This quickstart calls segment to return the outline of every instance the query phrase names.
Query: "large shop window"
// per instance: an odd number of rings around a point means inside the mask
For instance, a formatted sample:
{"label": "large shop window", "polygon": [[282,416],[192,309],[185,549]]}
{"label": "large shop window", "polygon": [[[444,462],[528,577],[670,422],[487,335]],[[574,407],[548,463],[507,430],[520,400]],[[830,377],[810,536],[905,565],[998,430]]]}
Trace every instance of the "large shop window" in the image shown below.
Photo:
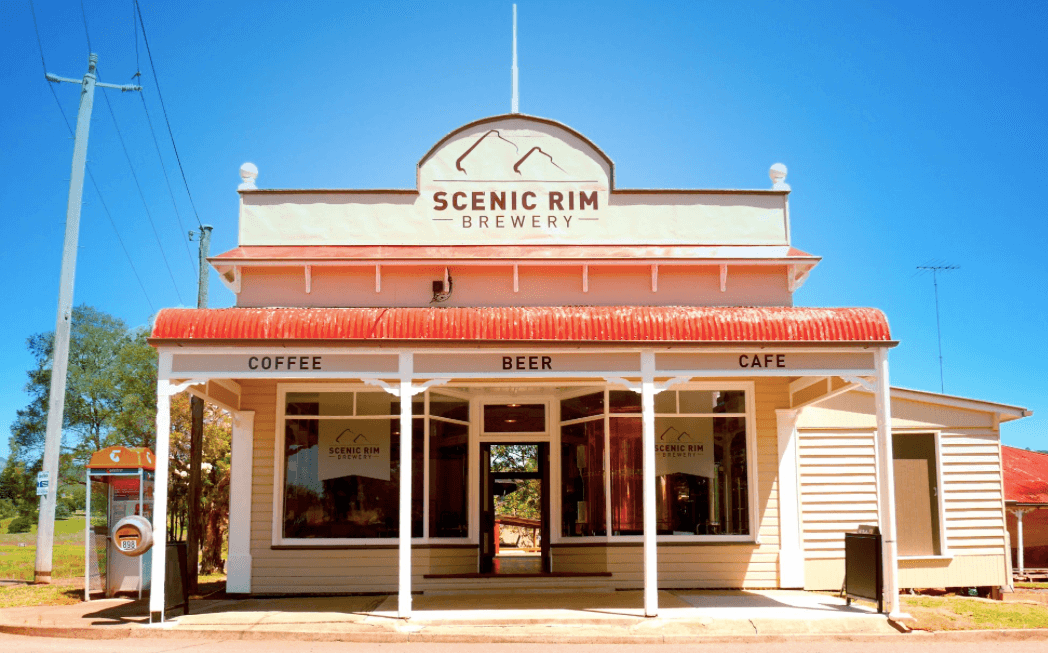
{"label": "large shop window", "polygon": [[561,401],[561,473],[562,493],[561,510],[561,536],[597,536],[606,534],[604,453],[605,449],[605,429],[604,392],[600,391]]}
{"label": "large shop window", "polygon": [[[671,390],[656,395],[656,528],[659,535],[750,535],[748,455],[745,391],[737,390]],[[594,501],[604,502],[605,485],[603,463],[604,441],[604,393],[598,393],[602,401],[598,408],[595,395],[562,401],[562,536],[604,535],[604,508],[595,509]],[[631,391],[608,391],[607,396],[608,443],[610,466],[607,483],[611,500],[610,526],[613,537],[643,534],[642,435],[640,395]]]}
{"label": "large shop window", "polygon": [[432,392],[429,399],[429,458],[430,470],[429,493],[429,536],[435,538],[464,538],[468,536],[468,516],[469,512],[468,491],[469,401]]}
{"label": "large shop window", "polygon": [[[284,429],[284,496],[282,533],[284,538],[398,538],[399,514],[400,447],[399,401],[384,392],[293,392],[286,395]],[[424,433],[423,402],[416,400],[412,408],[420,417],[412,421],[412,535],[419,538],[423,535]]]}

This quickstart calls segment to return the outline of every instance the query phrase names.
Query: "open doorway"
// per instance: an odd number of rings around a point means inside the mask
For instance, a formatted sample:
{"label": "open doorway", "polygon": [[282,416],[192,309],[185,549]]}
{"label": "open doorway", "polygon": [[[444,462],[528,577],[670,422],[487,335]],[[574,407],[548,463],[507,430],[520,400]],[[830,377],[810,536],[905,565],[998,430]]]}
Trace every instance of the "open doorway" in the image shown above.
{"label": "open doorway", "polygon": [[549,537],[549,486],[548,443],[511,443],[482,443],[480,455],[481,470],[481,533],[480,572],[487,574],[532,574],[551,572]]}

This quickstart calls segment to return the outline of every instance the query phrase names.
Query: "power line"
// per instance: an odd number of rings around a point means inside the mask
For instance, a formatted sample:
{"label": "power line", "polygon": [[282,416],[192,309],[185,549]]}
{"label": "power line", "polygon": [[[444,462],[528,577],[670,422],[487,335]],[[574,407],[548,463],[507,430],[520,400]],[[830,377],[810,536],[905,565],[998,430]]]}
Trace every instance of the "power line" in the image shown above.
{"label": "power line", "polygon": [[144,92],[140,96],[149,128],[163,173],[181,233],[180,239],[184,245],[191,264],[195,271],[196,263],[188,246],[188,241],[185,237],[187,230],[183,225],[174,195],[168,173],[166,169],[158,142],[148,109],[144,97]]}
{"label": "power line", "polygon": [[145,211],[158,245],[162,259],[171,279],[180,304],[183,303],[178,288],[174,275],[163,249],[163,245],[148,207],[148,203],[140,185],[134,166],[127,149],[106,91],[103,87],[102,93],[112,119],[119,141],[127,159],[133,180],[140,196],[142,200]]}
{"label": "power line", "polygon": [[[89,166],[87,166],[87,173],[107,217],[113,229],[117,240],[137,281],[150,308],[151,313],[157,312],[142,280],[119,233],[117,226],[105,202],[100,189]],[[43,70],[46,76],[47,68],[32,0],[29,0],[30,7]],[[69,134],[73,137],[74,133],[52,83],[47,84]]]}
{"label": "power line", "polygon": [[89,34],[87,22],[86,13],[83,0],[80,0],[81,11],[83,24],[88,48],[88,54],[90,55],[93,51]]}
{"label": "power line", "polygon": [[147,35],[144,24],[139,3],[135,0],[134,4],[138,15],[139,25],[141,27],[143,40],[147,51],[147,57],[149,61],[165,121],[176,159],[191,205],[199,227],[202,229],[203,227],[189,189],[188,182],[179,155],[166,109],[152,57]]}
{"label": "power line", "polygon": [[[170,180],[147,105],[145,99],[145,92],[139,94],[151,135],[176,217],[180,232],[180,239],[183,243],[191,265],[195,273],[196,263],[188,245],[188,240],[185,236],[188,232],[182,221]],[[141,77],[138,41],[138,17],[135,11],[136,4],[132,1],[133,38],[135,47],[136,65],[135,73],[131,78]]]}

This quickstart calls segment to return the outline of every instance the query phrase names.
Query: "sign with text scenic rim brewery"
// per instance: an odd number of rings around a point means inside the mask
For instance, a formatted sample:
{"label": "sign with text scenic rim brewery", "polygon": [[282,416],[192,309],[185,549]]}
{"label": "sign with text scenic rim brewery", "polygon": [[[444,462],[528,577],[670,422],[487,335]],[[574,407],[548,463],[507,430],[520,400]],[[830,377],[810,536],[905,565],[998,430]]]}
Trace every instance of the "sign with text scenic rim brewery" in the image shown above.
{"label": "sign with text scenic rim brewery", "polygon": [[613,164],[598,148],[574,131],[553,121],[515,115],[483,120],[464,127],[443,138],[418,164],[416,190],[390,191],[247,191],[241,194],[240,245],[379,245],[393,242],[408,245],[583,244],[621,245],[641,243],[651,245],[711,244],[724,245],[787,245],[786,194],[779,191],[660,191],[615,189]]}

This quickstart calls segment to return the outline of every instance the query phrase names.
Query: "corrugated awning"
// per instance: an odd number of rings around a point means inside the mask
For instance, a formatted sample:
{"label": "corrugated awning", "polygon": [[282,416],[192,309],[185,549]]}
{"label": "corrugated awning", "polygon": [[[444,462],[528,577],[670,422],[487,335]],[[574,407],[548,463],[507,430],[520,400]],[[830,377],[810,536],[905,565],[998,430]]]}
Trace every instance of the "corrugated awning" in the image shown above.
{"label": "corrugated awning", "polygon": [[363,308],[277,308],[163,309],[157,316],[152,334],[154,345],[159,340],[313,340],[393,341],[398,340],[562,342],[666,342],[723,343],[738,342],[855,343],[892,341],[887,319],[880,310],[867,308],[734,307],[579,307]]}
{"label": "corrugated awning", "polygon": [[1048,454],[1033,452],[1003,445],[1001,447],[1004,478],[1005,501],[1011,503],[1048,505]]}

